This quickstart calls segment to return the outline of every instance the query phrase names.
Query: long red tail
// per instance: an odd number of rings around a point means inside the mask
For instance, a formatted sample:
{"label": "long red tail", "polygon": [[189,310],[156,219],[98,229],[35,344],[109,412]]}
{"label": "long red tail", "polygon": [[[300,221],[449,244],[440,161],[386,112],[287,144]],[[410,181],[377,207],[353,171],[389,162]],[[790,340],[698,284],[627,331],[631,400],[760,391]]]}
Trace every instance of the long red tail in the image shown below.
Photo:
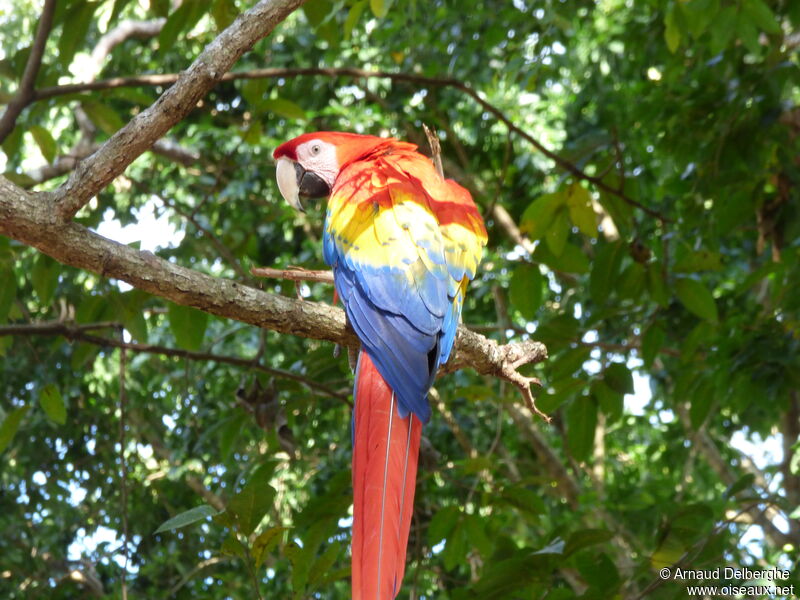
{"label": "long red tail", "polygon": [[353,464],[354,512],[352,543],[352,600],[393,600],[398,593],[405,569],[406,550],[412,514],[422,422],[411,413],[405,418],[399,418],[396,398],[365,352],[360,353],[356,378]]}

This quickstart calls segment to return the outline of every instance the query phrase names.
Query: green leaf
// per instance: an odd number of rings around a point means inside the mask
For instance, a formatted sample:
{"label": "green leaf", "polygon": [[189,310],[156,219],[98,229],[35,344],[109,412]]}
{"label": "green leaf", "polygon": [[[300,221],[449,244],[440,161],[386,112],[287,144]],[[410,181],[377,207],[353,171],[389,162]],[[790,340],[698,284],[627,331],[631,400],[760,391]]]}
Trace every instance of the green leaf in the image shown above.
{"label": "green leaf", "polygon": [[52,163],[56,157],[57,149],[57,144],[48,130],[43,127],[38,125],[34,125],[29,130],[33,137],[35,142],[38,146],[43,156],[48,163]]}
{"label": "green leaf", "polygon": [[702,425],[709,413],[713,404],[714,396],[712,386],[708,380],[702,380],[694,389],[691,398],[689,413],[691,425],[694,430],[698,430]]}
{"label": "green leaf", "polygon": [[724,498],[732,498],[742,491],[751,488],[755,480],[755,475],[752,473],[746,473],[740,477],[727,488],[724,494]]}
{"label": "green leaf", "polygon": [[231,531],[224,541],[220,548],[220,553],[227,556],[238,557],[236,558],[246,559],[247,555],[245,546],[240,542],[236,533]]}
{"label": "green leaf", "polygon": [[572,456],[579,462],[588,459],[594,444],[595,429],[597,424],[597,403],[593,398],[579,395],[567,408],[566,415],[568,448]]}
{"label": "green leaf", "polygon": [[486,529],[486,522],[484,518],[477,514],[466,515],[464,521],[468,542],[474,547],[485,557],[489,557],[493,553],[494,544],[487,534]]}
{"label": "green leaf", "polygon": [[249,536],[256,528],[271,507],[276,491],[268,484],[271,474],[269,470],[259,469],[251,477],[242,490],[231,498],[227,509],[234,517],[240,533]]}
{"label": "green leaf", "polygon": [[719,10],[719,0],[692,0],[689,2],[680,2],[678,5],[682,11],[685,18],[686,26],[693,37],[698,38],[704,33],[709,25],[715,18]]}
{"label": "green leaf", "polygon": [[666,14],[664,22],[665,26],[664,38],[670,52],[674,54],[680,45],[681,39],[681,32],[677,23],[676,13],[674,8]]}
{"label": "green leaf", "polygon": [[109,21],[109,25],[115,23],[121,14],[123,10],[132,0],[115,0],[112,11]]}
{"label": "green leaf", "polygon": [[567,205],[571,221],[581,232],[590,237],[595,237],[597,234],[597,217],[592,206],[591,195],[587,189],[577,183],[573,183],[569,188],[567,199]]}
{"label": "green leaf", "polygon": [[591,389],[591,393],[597,401],[601,410],[607,417],[609,422],[614,422],[622,416],[624,405],[624,395],[610,388],[606,382],[599,379],[592,381]]}
{"label": "green leaf", "polygon": [[253,565],[255,569],[259,569],[268,555],[277,545],[281,540],[283,533],[289,529],[286,527],[273,527],[265,530],[256,537],[252,544],[251,553],[253,560]]}
{"label": "green leaf", "polygon": [[550,250],[547,244],[539,244],[533,256],[533,259],[546,265],[553,270],[568,273],[583,274],[589,272],[589,260],[580,248],[568,242],[564,247],[563,251],[560,256],[556,257]]}
{"label": "green leaf", "polygon": [[520,228],[523,233],[527,233],[530,239],[534,241],[541,239],[548,231],[558,209],[563,206],[566,198],[565,191],[563,188],[553,193],[542,195],[531,203],[524,212],[520,220]]}
{"label": "green leaf", "polygon": [[695,279],[687,278],[678,278],[675,283],[676,294],[680,302],[692,313],[701,318],[714,323],[718,322],[718,315],[716,303],[710,291],[701,283]]}
{"label": "green leaf", "polygon": [[459,522],[447,539],[442,555],[446,570],[452,570],[457,566],[464,563],[466,557],[469,550],[466,527],[464,526],[463,522]]}
{"label": "green leaf", "polygon": [[367,0],[358,0],[350,9],[344,25],[344,35],[346,39],[350,39],[353,31],[367,5]]}
{"label": "green leaf", "polygon": [[753,21],[756,26],[765,32],[771,34],[780,34],[782,30],[772,11],[766,3],[761,0],[743,0],[742,9],[744,15]]}
{"label": "green leaf", "polygon": [[123,122],[119,115],[107,104],[95,101],[83,101],[82,106],[87,114],[94,124],[98,126],[102,131],[110,135],[114,134],[118,130],[123,127]]}
{"label": "green leaf", "polygon": [[55,384],[48,384],[41,390],[39,398],[40,404],[47,417],[52,421],[61,425],[65,424],[67,415],[65,403],[61,395],[59,390]]}
{"label": "green leaf", "polygon": [[306,120],[306,113],[299,105],[289,100],[281,98],[265,100],[262,104],[263,108],[272,112],[279,116],[281,116],[291,120]]}
{"label": "green leaf", "polygon": [[16,296],[17,286],[16,278],[13,269],[10,265],[4,265],[0,264],[0,324],[5,323],[7,319],[14,300]]}
{"label": "green leaf", "polygon": [[292,565],[291,584],[296,598],[299,598],[305,587],[308,580],[312,557],[309,552],[304,551],[296,542],[292,541],[285,545],[283,549],[284,555],[288,558]]}
{"label": "green leaf", "polygon": [[328,0],[309,0],[303,5],[302,9],[311,27],[315,29],[321,25],[325,19],[331,12],[333,8],[332,3]]}
{"label": "green leaf", "polygon": [[49,306],[58,283],[60,272],[60,264],[45,254],[39,254],[37,258],[31,273],[31,283],[43,307]]}
{"label": "green leaf", "polygon": [[593,301],[600,305],[605,304],[617,280],[620,265],[625,252],[623,244],[619,242],[604,244],[599,244],[592,265],[589,284],[589,291]]}
{"label": "green leaf", "polygon": [[169,51],[173,46],[182,32],[189,32],[197,23],[206,11],[207,3],[200,0],[184,0],[178,8],[169,15],[158,37],[159,49],[159,55],[163,57],[167,55]]}
{"label": "green leaf", "polygon": [[556,257],[560,257],[564,250],[567,239],[571,229],[567,217],[567,210],[560,208],[555,214],[545,235],[546,242],[552,254]]}
{"label": "green leaf", "polygon": [[341,552],[341,543],[338,541],[333,541],[325,550],[313,564],[310,571],[309,584],[316,587],[318,583],[322,583],[339,556]]}
{"label": "green leaf", "polygon": [[168,317],[171,330],[176,339],[178,346],[195,352],[201,348],[204,336],[208,323],[208,314],[193,308],[170,303],[168,309]]}
{"label": "green leaf", "polygon": [[706,250],[698,250],[696,251],[684,248],[677,256],[672,271],[676,273],[692,273],[702,271],[717,271],[722,268],[721,257],[719,253]]}
{"label": "green leaf", "polygon": [[0,453],[6,450],[19,428],[21,421],[27,413],[30,407],[26,405],[16,408],[7,414],[0,427]]}
{"label": "green leaf", "polygon": [[642,357],[645,369],[649,369],[652,365],[659,351],[664,345],[666,338],[666,331],[660,323],[653,323],[646,331],[642,337]]}
{"label": "green leaf", "polygon": [[646,265],[646,272],[647,286],[651,297],[657,304],[663,308],[669,307],[670,295],[664,277],[660,261],[654,261]]}
{"label": "green leaf", "polygon": [[[21,148],[24,130],[21,126],[16,126],[2,143],[2,147],[3,151],[9,159],[16,157]],[[12,174],[17,174],[12,171],[7,171],[4,175],[8,178]]]}
{"label": "green leaf", "polygon": [[267,93],[270,87],[270,82],[267,78],[246,79],[241,85],[241,89],[242,95],[250,107],[255,110],[262,110],[267,98]]}
{"label": "green leaf", "polygon": [[604,370],[604,380],[611,389],[621,394],[630,394],[634,391],[632,375],[630,371],[626,365],[622,363],[612,363]]}
{"label": "green leaf", "polygon": [[637,262],[631,262],[623,271],[618,280],[617,289],[618,295],[622,298],[636,300],[640,298],[644,289],[646,281],[646,268],[641,264]]}
{"label": "green leaf", "polygon": [[84,0],[77,0],[72,3],[65,14],[60,38],[58,44],[59,62],[62,67],[66,67],[70,65],[78,47],[85,39],[95,11],[100,2],[88,2]]}
{"label": "green leaf", "polygon": [[441,540],[446,538],[454,528],[460,516],[460,511],[458,507],[454,506],[449,506],[441,509],[434,515],[428,527],[428,541],[431,546],[438,544]]}
{"label": "green leaf", "polygon": [[166,531],[182,528],[194,523],[216,515],[217,511],[212,507],[208,505],[201,505],[178,514],[164,522],[155,530],[154,534],[160,533]]}
{"label": "green leaf", "polygon": [[387,15],[390,8],[393,3],[393,0],[370,0],[370,7],[373,13],[377,18],[382,19]]}
{"label": "green leaf", "polygon": [[540,493],[521,486],[511,486],[503,488],[499,498],[504,502],[512,506],[525,514],[532,516],[537,517],[545,512],[545,505],[541,498]]}
{"label": "green leaf", "polygon": [[239,13],[234,0],[214,0],[211,10],[211,14],[218,32],[220,32],[229,26],[235,19]]}
{"label": "green leaf", "polygon": [[716,55],[723,51],[728,47],[736,32],[739,18],[737,8],[733,6],[727,6],[720,11],[710,25],[711,39],[709,46],[711,54]]}
{"label": "green leaf", "polygon": [[590,546],[607,542],[614,537],[613,532],[603,529],[582,529],[571,534],[567,540],[564,550],[564,558]]}
{"label": "green leaf", "polygon": [[537,311],[541,305],[544,285],[544,280],[537,265],[521,264],[514,269],[509,286],[509,299],[513,308],[519,310],[523,317],[528,320],[534,319]]}

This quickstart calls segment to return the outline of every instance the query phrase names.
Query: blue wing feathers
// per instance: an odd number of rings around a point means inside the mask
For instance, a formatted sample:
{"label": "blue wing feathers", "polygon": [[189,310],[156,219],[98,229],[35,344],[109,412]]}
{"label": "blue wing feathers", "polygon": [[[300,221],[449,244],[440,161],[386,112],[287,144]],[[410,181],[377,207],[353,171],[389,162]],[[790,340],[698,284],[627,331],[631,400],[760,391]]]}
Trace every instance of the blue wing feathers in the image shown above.
{"label": "blue wing feathers", "polygon": [[[383,185],[372,190],[376,182],[362,180],[373,194],[375,213],[354,213],[351,221],[337,220],[341,233],[332,227],[330,208],[326,216],[323,246],[324,259],[333,269],[336,289],[344,304],[348,319],[376,367],[397,396],[399,413],[402,418],[412,411],[424,424],[430,417],[427,394],[439,366],[449,358],[455,339],[463,298],[462,282],[468,268],[459,260],[461,252],[444,243],[435,221],[414,220],[414,211],[400,204],[408,201],[408,194],[416,188],[412,198],[427,207],[427,198],[419,182],[407,176],[407,182],[396,189]],[[357,239],[344,239],[345,231],[352,238],[355,230],[363,234],[369,227],[376,239],[365,241],[367,245],[375,244],[376,254],[365,254],[353,246]],[[379,201],[386,202],[387,196],[392,200],[397,225],[378,225]],[[373,260],[386,260],[394,264],[373,264]]]}

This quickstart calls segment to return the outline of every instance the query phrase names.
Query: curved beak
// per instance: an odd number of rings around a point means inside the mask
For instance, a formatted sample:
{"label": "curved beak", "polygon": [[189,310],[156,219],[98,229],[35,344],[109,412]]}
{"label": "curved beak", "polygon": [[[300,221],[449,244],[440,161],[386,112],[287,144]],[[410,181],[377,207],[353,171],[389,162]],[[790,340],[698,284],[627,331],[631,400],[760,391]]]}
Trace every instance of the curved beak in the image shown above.
{"label": "curved beak", "polygon": [[276,172],[278,187],[283,197],[292,207],[304,213],[305,211],[300,201],[300,197],[311,198],[320,198],[328,196],[331,190],[329,185],[315,173],[305,170],[300,164],[285,157],[278,158]]}
{"label": "curved beak", "polygon": [[296,176],[295,167],[296,163],[288,158],[283,157],[278,159],[277,163],[276,172],[277,183],[282,196],[294,209],[304,212],[304,209],[299,199],[299,184]]}

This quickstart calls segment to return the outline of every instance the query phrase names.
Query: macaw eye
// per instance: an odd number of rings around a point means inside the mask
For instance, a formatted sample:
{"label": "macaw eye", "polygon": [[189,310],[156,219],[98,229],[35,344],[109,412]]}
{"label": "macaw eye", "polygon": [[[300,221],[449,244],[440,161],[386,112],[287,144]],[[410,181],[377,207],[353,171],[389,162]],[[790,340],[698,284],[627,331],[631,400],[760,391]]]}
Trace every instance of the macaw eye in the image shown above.
{"label": "macaw eye", "polygon": [[321,149],[320,145],[316,144],[312,146],[311,151],[313,155],[318,155]]}

